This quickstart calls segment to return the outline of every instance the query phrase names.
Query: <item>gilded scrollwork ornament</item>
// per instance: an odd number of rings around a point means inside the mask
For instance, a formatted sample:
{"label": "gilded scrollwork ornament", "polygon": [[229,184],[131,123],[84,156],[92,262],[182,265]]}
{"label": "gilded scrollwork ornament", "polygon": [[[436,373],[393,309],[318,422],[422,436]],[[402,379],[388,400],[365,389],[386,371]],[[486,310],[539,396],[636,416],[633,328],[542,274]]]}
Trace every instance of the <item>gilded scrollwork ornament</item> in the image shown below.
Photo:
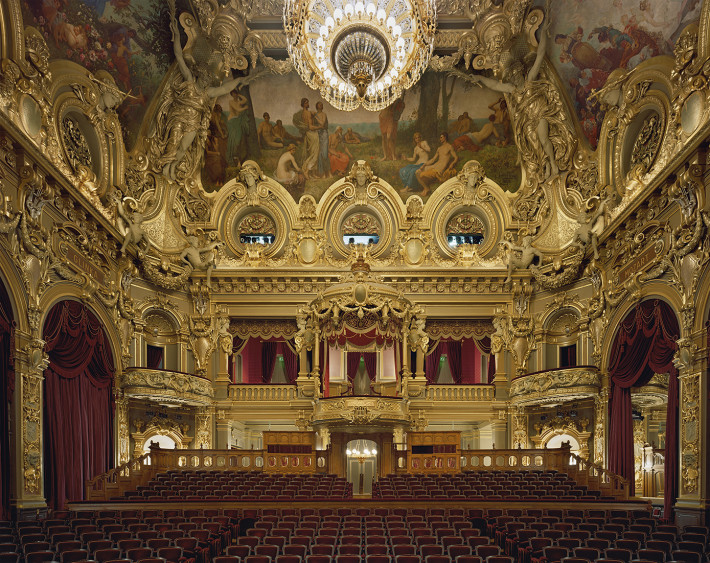
{"label": "gilded scrollwork ornament", "polygon": [[681,486],[683,494],[695,494],[698,490],[698,482],[700,474],[700,434],[701,430],[700,395],[700,376],[696,373],[680,375],[681,393],[681,410],[680,414],[681,424],[680,436],[681,440]]}
{"label": "gilded scrollwork ornament", "polygon": [[212,426],[213,414],[210,407],[199,408],[195,416],[195,447],[198,448],[210,449],[212,446]]}
{"label": "gilded scrollwork ornament", "polygon": [[512,416],[513,440],[512,447],[516,449],[519,448],[528,448],[528,418],[523,409],[513,409]]}

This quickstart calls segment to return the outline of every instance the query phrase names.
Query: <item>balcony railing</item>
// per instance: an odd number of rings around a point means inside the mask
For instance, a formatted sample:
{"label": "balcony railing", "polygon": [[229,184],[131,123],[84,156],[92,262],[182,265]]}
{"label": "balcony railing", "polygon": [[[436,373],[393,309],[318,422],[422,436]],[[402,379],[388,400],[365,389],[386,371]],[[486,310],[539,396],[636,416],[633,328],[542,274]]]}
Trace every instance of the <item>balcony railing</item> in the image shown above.
{"label": "balcony railing", "polygon": [[234,384],[229,387],[229,398],[236,401],[290,401],[297,398],[297,387],[294,385],[261,384],[263,385],[253,384]]}
{"label": "balcony railing", "polygon": [[438,401],[493,401],[496,388],[492,385],[440,385],[435,384],[426,386],[424,399]]}

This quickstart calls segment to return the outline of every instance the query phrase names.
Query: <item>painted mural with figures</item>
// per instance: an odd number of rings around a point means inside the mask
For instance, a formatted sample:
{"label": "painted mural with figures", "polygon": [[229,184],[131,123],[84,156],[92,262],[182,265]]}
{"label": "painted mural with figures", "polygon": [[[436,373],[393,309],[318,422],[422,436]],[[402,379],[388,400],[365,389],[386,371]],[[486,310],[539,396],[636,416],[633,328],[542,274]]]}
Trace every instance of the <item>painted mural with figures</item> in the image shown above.
{"label": "painted mural with figures", "polygon": [[[124,129],[124,140],[128,148],[132,147],[136,139],[150,99],[156,92],[165,73],[174,60],[169,27],[168,3],[162,0],[27,0],[22,3],[24,23],[37,28],[44,36],[53,59],[68,59],[83,66],[92,72],[105,71],[110,74],[116,87],[128,95],[118,110]],[[178,9],[188,9],[187,3],[178,2]]]}
{"label": "painted mural with figures", "polygon": [[297,201],[303,193],[312,195],[318,200],[329,185],[346,174],[355,160],[366,160],[376,174],[397,189],[404,199],[414,193],[425,199],[443,182],[455,176],[469,159],[477,159],[488,172],[489,176],[506,190],[516,191],[521,180],[518,152],[513,141],[509,117],[504,99],[493,91],[466,84],[459,79],[442,73],[427,72],[415,87],[389,107],[379,112],[370,112],[362,109],[350,112],[340,111],[323,102],[317,92],[310,89],[294,74],[260,79],[217,100],[212,116],[203,172],[203,184],[208,191],[214,191],[236,175],[238,164],[248,159],[257,161],[265,174],[279,181]]}
{"label": "painted mural with figures", "polygon": [[[697,0],[668,0],[660,2],[649,0],[617,0],[598,2],[571,2],[567,0],[552,0],[551,45],[548,54],[568,89],[583,131],[591,146],[596,147],[603,115],[596,100],[589,100],[589,94],[603,86],[613,71],[617,69],[630,70],[645,60],[657,55],[672,54],[673,47],[684,28],[699,17],[701,2]],[[555,14],[564,14],[564,19],[556,19]],[[545,2],[538,2],[541,7]]]}

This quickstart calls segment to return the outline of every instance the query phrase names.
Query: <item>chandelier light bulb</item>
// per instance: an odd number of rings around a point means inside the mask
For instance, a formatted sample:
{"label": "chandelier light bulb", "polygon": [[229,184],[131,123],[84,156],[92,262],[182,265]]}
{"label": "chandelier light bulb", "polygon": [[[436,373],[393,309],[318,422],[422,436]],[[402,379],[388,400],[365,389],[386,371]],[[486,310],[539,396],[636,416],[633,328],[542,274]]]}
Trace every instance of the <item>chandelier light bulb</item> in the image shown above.
{"label": "chandelier light bulb", "polygon": [[345,15],[348,19],[352,19],[351,18],[354,13],[354,9],[353,5],[349,3],[344,7],[344,11]]}
{"label": "chandelier light bulb", "polygon": [[370,454],[370,452],[368,448],[365,448],[364,450],[364,454],[365,456],[369,456]]}
{"label": "chandelier light bulb", "polygon": [[374,3],[370,2],[371,3],[368,3],[366,8],[366,12],[370,19],[375,15],[376,11],[376,7]]}
{"label": "chandelier light bulb", "polygon": [[395,17],[389,16],[386,21],[386,24],[387,28],[391,30],[395,26],[396,22],[394,18]]}
{"label": "chandelier light bulb", "polygon": [[401,27],[398,25],[394,25],[392,29],[392,32],[395,38],[400,38],[402,31]]}
{"label": "chandelier light bulb", "polygon": [[346,449],[346,455],[349,456],[353,453],[352,452],[350,449]]}
{"label": "chandelier light bulb", "polygon": [[385,21],[387,16],[385,11],[382,9],[378,9],[376,17],[379,23],[381,24]]}
{"label": "chandelier light bulb", "polygon": [[360,17],[365,11],[365,6],[363,2],[360,1],[355,4],[355,11]]}
{"label": "chandelier light bulb", "polygon": [[372,455],[375,456],[377,455],[377,450],[375,449],[372,450]]}
{"label": "chandelier light bulb", "polygon": [[[316,41],[316,46],[318,47],[319,51],[324,49],[325,47],[325,41],[322,35],[322,34],[320,35]],[[321,30],[324,29],[322,26]]]}
{"label": "chandelier light bulb", "polygon": [[343,12],[340,8],[336,8],[333,13],[333,19],[334,17],[336,24],[340,24],[343,18]]}

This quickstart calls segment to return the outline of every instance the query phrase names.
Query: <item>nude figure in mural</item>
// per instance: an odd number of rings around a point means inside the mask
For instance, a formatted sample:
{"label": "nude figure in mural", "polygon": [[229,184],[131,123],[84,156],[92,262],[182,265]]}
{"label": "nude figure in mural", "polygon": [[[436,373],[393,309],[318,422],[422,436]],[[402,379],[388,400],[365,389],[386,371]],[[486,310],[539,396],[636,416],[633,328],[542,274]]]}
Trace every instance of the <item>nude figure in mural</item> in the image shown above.
{"label": "nude figure in mural", "polygon": [[442,132],[439,137],[440,145],[433,157],[426,162],[415,174],[416,178],[422,186],[423,190],[420,195],[425,197],[429,193],[431,186],[438,182],[441,183],[455,176],[456,172],[455,166],[458,161],[458,156],[451,145],[448,141],[448,132]]}

